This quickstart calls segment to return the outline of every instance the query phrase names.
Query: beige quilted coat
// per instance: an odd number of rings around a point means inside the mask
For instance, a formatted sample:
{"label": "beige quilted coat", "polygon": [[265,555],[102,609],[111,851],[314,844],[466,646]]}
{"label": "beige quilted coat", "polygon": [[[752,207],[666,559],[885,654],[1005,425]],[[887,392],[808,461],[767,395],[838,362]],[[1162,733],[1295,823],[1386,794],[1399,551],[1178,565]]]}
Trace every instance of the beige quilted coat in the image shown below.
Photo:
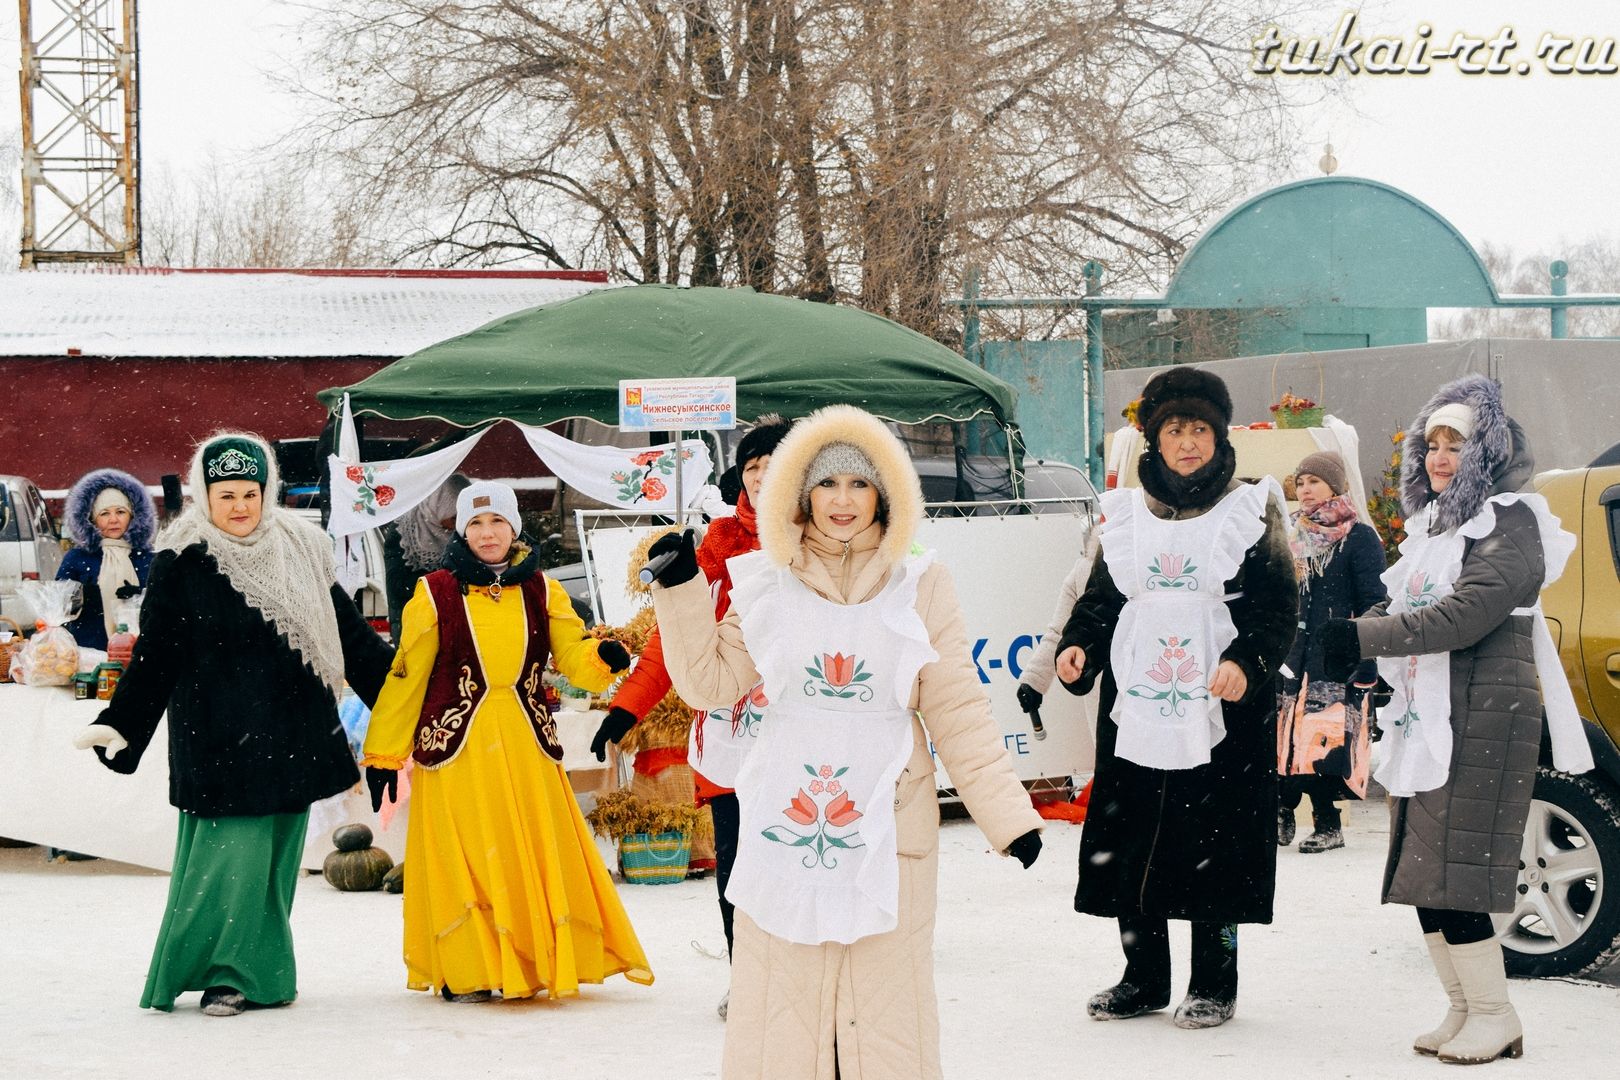
{"label": "beige quilted coat", "polygon": [[[724,1080],[833,1080],[836,1070],[841,1080],[923,1080],[941,1075],[933,961],[939,816],[929,738],[976,822],[997,852],[1042,823],[1014,772],[972,663],[963,619],[948,572],[936,563],[920,579],[917,607],[940,659],[922,668],[911,692],[910,705],[927,723],[913,719],[914,750],[896,786],[896,811],[900,867],[899,922],[895,930],[849,944],[800,945],[767,934],[738,910],[723,1070]],[[838,603],[860,603],[880,591],[895,563],[910,550],[922,504],[918,481],[902,446],[879,420],[851,406],[821,410],[798,425],[773,453],[759,502],[758,517],[763,550],[821,596]],[[716,625],[708,589],[700,577],[674,588],[653,590],[669,670],[683,699],[700,708],[729,706],[758,680],[735,614]],[[874,526],[844,549],[797,519],[802,480],[818,450],[832,442],[852,442],[875,463],[887,493],[888,527]]]}

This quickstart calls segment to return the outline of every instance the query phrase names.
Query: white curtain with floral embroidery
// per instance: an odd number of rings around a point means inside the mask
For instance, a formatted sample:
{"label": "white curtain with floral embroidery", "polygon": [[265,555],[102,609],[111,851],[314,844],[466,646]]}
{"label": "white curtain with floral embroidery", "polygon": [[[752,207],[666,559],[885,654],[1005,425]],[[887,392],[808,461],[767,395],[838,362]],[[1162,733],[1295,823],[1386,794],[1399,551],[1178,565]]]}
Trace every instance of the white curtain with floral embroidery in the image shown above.
{"label": "white curtain with floral embroidery", "polygon": [[[683,490],[688,506],[699,504],[714,492],[704,485],[712,470],[712,460],[703,442],[692,440],[666,446],[639,448],[582,445],[540,427],[516,424],[537,456],[559,480],[592,499],[630,510],[673,515],[675,509],[674,472],[681,461]],[[328,531],[334,537],[339,578],[349,589],[359,588],[357,548],[350,540],[366,530],[397,520],[436,491],[461,465],[487,431],[420,457],[361,462],[346,399],[338,454],[329,455],[331,506]]]}

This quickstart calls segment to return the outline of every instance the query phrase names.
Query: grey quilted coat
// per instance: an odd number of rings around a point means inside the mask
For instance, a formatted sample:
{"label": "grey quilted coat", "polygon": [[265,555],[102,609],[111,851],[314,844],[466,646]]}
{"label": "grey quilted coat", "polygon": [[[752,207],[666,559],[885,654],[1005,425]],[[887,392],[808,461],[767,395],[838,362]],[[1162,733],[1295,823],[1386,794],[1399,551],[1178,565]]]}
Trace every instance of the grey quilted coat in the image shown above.
{"label": "grey quilted coat", "polygon": [[[1383,888],[1383,901],[1432,908],[1480,912],[1506,912],[1512,910],[1523,833],[1533,790],[1543,721],[1541,696],[1534,663],[1531,617],[1511,613],[1536,602],[1545,564],[1535,515],[1521,504],[1498,506],[1494,531],[1469,545],[1452,594],[1431,607],[1390,617],[1382,604],[1355,622],[1363,658],[1450,652],[1452,748],[1449,778],[1440,788],[1391,801],[1391,840]],[[1498,412],[1505,431],[1505,460],[1495,462],[1481,496],[1522,490],[1531,478],[1534,463],[1521,429]],[[1438,398],[1419,417],[1416,442],[1409,431],[1407,446],[1422,446],[1422,422]]]}

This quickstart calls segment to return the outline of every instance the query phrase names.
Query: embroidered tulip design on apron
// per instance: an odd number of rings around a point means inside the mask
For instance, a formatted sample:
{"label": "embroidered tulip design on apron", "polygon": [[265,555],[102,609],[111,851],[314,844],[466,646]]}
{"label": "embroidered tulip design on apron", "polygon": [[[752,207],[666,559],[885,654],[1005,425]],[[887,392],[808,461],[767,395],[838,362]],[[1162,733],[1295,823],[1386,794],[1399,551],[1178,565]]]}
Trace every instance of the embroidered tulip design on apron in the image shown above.
{"label": "embroidered tulip design on apron", "polygon": [[[1382,713],[1386,729],[1375,779],[1393,795],[1409,795],[1441,786],[1448,775],[1452,736],[1450,724],[1450,653],[1433,653],[1402,657],[1383,657],[1378,660],[1379,675],[1393,688],[1389,705]],[[1450,595],[1460,570],[1466,540],[1456,531],[1430,537],[1426,513],[1409,518],[1409,533],[1401,548],[1401,559],[1382,576],[1391,599],[1386,612],[1392,616],[1421,611]]]}
{"label": "embroidered tulip design on apron", "polygon": [[706,711],[699,715],[689,734],[688,760],[694,768],[712,783],[725,788],[734,788],[739,771],[747,754],[755,744],[762,726],[769,701],[762,683],[756,685],[732,707]]}
{"label": "embroidered tulip design on apron", "polygon": [[1116,755],[1141,765],[1163,769],[1187,769],[1208,763],[1211,749],[1226,736],[1220,702],[1207,691],[1211,675],[1237,634],[1222,588],[1236,573],[1246,550],[1263,535],[1266,498],[1282,496],[1274,481],[1235,488],[1203,516],[1179,521],[1158,519],[1148,509],[1141,489],[1118,489],[1103,495],[1102,551],[1111,576],[1125,599],[1109,653],[1117,691],[1111,716],[1118,727]]}
{"label": "embroidered tulip design on apron", "polygon": [[[1410,796],[1442,786],[1448,779],[1453,743],[1451,720],[1451,654],[1444,652],[1402,657],[1383,657],[1377,662],[1380,675],[1393,689],[1390,705],[1382,712],[1389,720],[1375,777],[1393,796]],[[1542,496],[1526,493],[1505,493],[1490,497],[1477,515],[1454,530],[1430,536],[1433,503],[1407,519],[1408,536],[1400,546],[1401,559],[1382,576],[1391,598],[1386,614],[1399,615],[1420,611],[1450,596],[1460,575],[1468,541],[1485,538],[1496,526],[1496,507],[1523,503],[1535,516],[1544,556],[1543,589],[1559,578],[1576,543],[1574,536],[1563,530]],[[1591,768],[1590,749],[1581,730],[1579,714],[1539,602],[1512,612],[1532,619],[1533,655],[1543,696],[1543,710],[1553,747],[1555,768],[1578,772]]]}
{"label": "embroidered tulip design on apron", "polygon": [[937,658],[915,606],[918,580],[930,561],[927,555],[906,559],[879,595],[862,604],[840,605],[820,597],[788,572],[756,553],[732,559],[733,600],[770,709],[767,722],[758,724],[735,780],[740,818],[738,854],[726,896],[769,933],[798,943],[850,942],[895,928],[898,912],[898,862],[894,808],[896,782],[913,750],[910,690],[922,666]]}

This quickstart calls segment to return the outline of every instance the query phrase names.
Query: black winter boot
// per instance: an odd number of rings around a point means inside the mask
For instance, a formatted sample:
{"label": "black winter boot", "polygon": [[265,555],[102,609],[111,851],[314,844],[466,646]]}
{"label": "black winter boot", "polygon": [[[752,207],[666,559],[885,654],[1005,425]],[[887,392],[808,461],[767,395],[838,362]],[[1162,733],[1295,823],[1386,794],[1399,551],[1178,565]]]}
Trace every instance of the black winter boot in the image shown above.
{"label": "black winter boot", "polygon": [[1134,916],[1120,918],[1121,943],[1127,960],[1125,972],[1119,983],[1094,995],[1087,1003],[1087,1013],[1092,1019],[1105,1020],[1129,1018],[1164,1009],[1170,1001],[1170,965],[1167,921],[1161,918]]}
{"label": "black winter boot", "polygon": [[1192,925],[1192,970],[1186,997],[1176,1010],[1172,1020],[1179,1028],[1196,1029],[1220,1026],[1234,1015],[1237,989],[1237,925],[1195,921]]}

